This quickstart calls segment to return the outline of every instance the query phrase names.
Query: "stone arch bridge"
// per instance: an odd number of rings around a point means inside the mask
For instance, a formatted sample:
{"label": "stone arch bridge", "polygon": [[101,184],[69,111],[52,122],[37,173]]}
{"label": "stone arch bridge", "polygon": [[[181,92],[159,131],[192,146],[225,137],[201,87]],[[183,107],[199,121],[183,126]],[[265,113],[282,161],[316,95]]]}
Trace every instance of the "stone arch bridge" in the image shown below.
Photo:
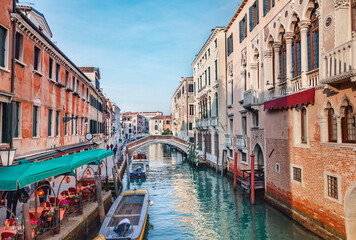
{"label": "stone arch bridge", "polygon": [[146,137],[145,137],[129,143],[126,145],[127,149],[127,154],[128,154],[130,158],[133,154],[133,153],[138,151],[151,144],[155,144],[160,143],[165,144],[172,145],[176,147],[181,151],[185,153],[186,153],[187,149],[187,142],[181,139],[174,136],[168,135],[151,135]]}

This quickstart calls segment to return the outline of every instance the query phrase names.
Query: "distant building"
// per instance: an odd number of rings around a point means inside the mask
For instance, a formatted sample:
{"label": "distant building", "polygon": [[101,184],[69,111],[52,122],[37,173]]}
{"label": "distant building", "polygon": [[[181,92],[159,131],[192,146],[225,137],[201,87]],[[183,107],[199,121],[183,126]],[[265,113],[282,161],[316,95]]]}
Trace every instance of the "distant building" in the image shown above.
{"label": "distant building", "polygon": [[121,109],[116,105],[115,104],[113,105],[114,111],[114,120],[113,118],[114,125],[113,129],[114,135],[114,142],[117,143],[121,138],[121,132],[120,115]]}
{"label": "distant building", "polygon": [[145,120],[144,127],[144,131],[145,133],[149,133],[149,120],[153,117],[161,115],[163,115],[163,113],[159,111],[155,111],[157,112],[140,112],[141,115],[144,116]]}
{"label": "distant building", "polygon": [[167,129],[171,130],[172,117],[169,115],[157,115],[159,116],[152,117],[149,121],[149,134],[152,135],[160,135]]}
{"label": "distant building", "polygon": [[120,114],[121,130],[121,138],[124,139],[131,139],[132,136],[143,134],[145,133],[145,118],[140,113],[136,112],[124,112]]}
{"label": "distant building", "polygon": [[178,87],[174,93],[171,100],[172,102],[172,129],[173,135],[185,140],[189,138],[191,142],[194,142],[194,115],[195,111],[194,104],[194,88],[193,77],[189,77],[185,78],[182,77]]}

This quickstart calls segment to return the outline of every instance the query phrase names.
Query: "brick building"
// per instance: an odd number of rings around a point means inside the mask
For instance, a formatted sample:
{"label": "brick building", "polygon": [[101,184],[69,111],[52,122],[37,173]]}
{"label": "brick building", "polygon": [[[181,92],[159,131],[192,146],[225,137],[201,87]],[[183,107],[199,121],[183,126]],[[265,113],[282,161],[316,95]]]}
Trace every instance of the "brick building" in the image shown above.
{"label": "brick building", "polygon": [[[226,28],[226,40],[229,51],[227,55],[227,82],[233,84],[227,86],[227,99],[232,99],[232,108],[227,108],[228,120],[228,133],[226,142],[231,151],[228,155],[228,170],[232,173],[236,172],[241,181],[242,171],[251,169],[251,153],[255,154],[255,167],[265,174],[264,188],[267,199],[309,229],[328,239],[334,237],[352,239],[356,239],[356,153],[355,96],[354,85],[356,60],[355,39],[356,21],[356,1],[314,1],[310,0],[290,1],[273,1],[249,0],[242,2]],[[232,153],[236,153],[235,160]]]}

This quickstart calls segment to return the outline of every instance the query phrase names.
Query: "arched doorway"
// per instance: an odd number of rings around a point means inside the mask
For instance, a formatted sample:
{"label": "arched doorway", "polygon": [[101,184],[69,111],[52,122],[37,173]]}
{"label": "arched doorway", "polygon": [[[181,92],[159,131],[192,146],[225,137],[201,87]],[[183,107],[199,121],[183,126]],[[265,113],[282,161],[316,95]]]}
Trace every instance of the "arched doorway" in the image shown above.
{"label": "arched doorway", "polygon": [[345,219],[346,235],[347,239],[356,239],[356,182],[354,182],[348,189],[346,192],[345,197]]}
{"label": "arched doorway", "polygon": [[264,159],[263,152],[259,144],[256,144],[254,148],[255,162],[255,169],[262,170],[264,170]]}

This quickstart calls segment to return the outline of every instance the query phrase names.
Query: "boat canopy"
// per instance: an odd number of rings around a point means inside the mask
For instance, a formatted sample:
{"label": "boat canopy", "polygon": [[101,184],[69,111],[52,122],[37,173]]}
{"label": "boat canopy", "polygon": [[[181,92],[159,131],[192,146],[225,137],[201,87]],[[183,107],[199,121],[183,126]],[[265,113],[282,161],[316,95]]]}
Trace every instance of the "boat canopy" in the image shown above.
{"label": "boat canopy", "polygon": [[68,155],[55,158],[49,160],[32,162],[21,161],[21,164],[2,168],[0,168],[0,191],[8,190],[6,191],[16,190],[25,186],[42,180],[54,176],[59,175],[68,174],[72,173],[75,169],[87,164],[93,164],[100,165],[100,161],[105,158],[114,155],[112,151],[101,149],[92,149],[73,154]]}

